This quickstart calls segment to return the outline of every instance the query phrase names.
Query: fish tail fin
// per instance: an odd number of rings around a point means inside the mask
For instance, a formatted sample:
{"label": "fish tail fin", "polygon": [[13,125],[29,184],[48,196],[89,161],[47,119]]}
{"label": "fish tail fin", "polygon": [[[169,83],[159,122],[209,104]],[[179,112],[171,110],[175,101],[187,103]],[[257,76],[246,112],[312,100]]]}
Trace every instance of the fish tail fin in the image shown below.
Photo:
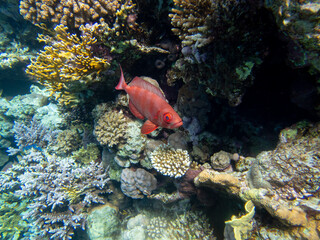
{"label": "fish tail fin", "polygon": [[120,79],[118,85],[114,88],[117,90],[123,90],[125,89],[127,85],[125,81],[125,80],[121,66],[122,65],[118,65],[120,66],[121,74]]}

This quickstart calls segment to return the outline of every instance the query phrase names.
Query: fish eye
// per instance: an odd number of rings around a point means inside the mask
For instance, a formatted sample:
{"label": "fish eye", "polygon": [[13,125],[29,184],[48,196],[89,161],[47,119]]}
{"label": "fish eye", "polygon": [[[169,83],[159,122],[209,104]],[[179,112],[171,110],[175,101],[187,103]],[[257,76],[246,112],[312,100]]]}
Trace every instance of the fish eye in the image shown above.
{"label": "fish eye", "polygon": [[163,120],[167,123],[170,123],[172,119],[173,118],[171,113],[167,112],[169,113],[165,113],[163,116]]}

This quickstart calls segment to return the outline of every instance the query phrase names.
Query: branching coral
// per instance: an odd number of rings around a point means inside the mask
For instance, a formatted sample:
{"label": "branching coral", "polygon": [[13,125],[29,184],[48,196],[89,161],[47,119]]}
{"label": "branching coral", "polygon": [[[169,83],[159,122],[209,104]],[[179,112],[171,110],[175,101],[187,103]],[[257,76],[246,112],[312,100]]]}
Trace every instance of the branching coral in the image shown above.
{"label": "branching coral", "polygon": [[214,38],[210,34],[208,24],[216,8],[216,4],[215,1],[207,0],[174,0],[175,6],[172,10],[173,13],[169,15],[171,22],[174,27],[172,30],[182,41],[182,46],[188,46],[197,43],[198,47],[201,47],[211,42]]}
{"label": "branching coral", "polygon": [[14,136],[16,144],[18,148],[17,149],[13,148],[9,148],[10,155],[13,155],[24,150],[27,150],[31,148],[35,148],[39,150],[48,146],[49,143],[53,145],[56,140],[57,135],[59,132],[59,130],[52,130],[42,125],[39,121],[32,119],[29,125],[22,122],[15,122],[13,129]]}
{"label": "branching coral", "polygon": [[126,131],[127,121],[122,111],[115,111],[109,110],[111,111],[106,112],[98,121],[95,127],[94,132],[95,135],[100,144],[105,145],[109,145],[107,146],[111,147],[118,144],[124,139],[126,135]]}
{"label": "branching coral", "polygon": [[161,146],[152,152],[151,157],[152,166],[158,171],[164,175],[177,178],[183,176],[189,168],[191,161],[188,152],[185,150],[178,149],[176,150],[172,148],[167,145],[161,145]]}
{"label": "branching coral", "polygon": [[68,1],[61,1],[55,0],[51,1],[41,0],[21,0],[20,3],[20,12],[22,16],[26,19],[31,21],[35,24],[38,23],[51,22],[60,24],[67,25],[74,27],[78,27],[82,24],[92,21],[111,14],[113,15],[120,6],[121,2],[117,0],[94,0],[88,1],[82,0]]}
{"label": "branching coral", "polygon": [[74,97],[69,92],[76,92],[88,84],[96,80],[88,78],[89,74],[94,73],[98,73],[108,68],[110,60],[94,56],[91,49],[97,40],[93,37],[92,33],[84,33],[79,37],[75,34],[71,34],[67,31],[67,27],[59,24],[54,30],[54,36],[51,36],[39,34],[38,40],[48,45],[43,50],[39,52],[37,58],[27,67],[26,72],[34,77],[43,85],[49,88],[52,94],[56,93],[56,98],[60,98],[61,92],[64,96],[64,101],[66,105],[70,101],[75,101]]}
{"label": "branching coral", "polygon": [[28,205],[29,210],[24,217],[30,219],[35,219],[35,223],[41,228],[41,235],[48,235],[52,238],[61,239],[68,239],[72,236],[74,229],[80,227],[84,228],[87,212],[90,206],[95,203],[104,203],[104,198],[100,195],[109,192],[108,185],[109,179],[104,168],[100,165],[92,162],[88,166],[78,167],[74,160],[70,158],[60,158],[33,151],[21,158],[20,164],[24,166],[25,172],[17,177],[19,185],[21,189],[16,191],[16,194],[22,198],[27,197],[33,199],[31,204]]}

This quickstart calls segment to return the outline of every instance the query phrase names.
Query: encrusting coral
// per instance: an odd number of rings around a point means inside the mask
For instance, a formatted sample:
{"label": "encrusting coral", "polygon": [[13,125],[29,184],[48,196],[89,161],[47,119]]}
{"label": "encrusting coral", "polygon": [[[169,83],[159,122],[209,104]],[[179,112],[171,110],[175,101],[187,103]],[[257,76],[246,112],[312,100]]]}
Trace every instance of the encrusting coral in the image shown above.
{"label": "encrusting coral", "polygon": [[100,117],[95,127],[94,132],[95,135],[97,139],[101,145],[106,145],[110,147],[114,147],[113,146],[118,144],[123,140],[125,139],[126,135],[127,120],[122,111],[110,110]]}
{"label": "encrusting coral", "polygon": [[66,25],[78,28],[82,24],[96,20],[104,16],[111,14],[115,14],[116,10],[121,6],[121,2],[117,0],[97,0],[87,1],[83,0],[67,1],[62,1],[54,0],[50,1],[42,0],[21,0],[20,3],[20,13],[26,20],[30,20],[33,24],[40,23],[44,23],[49,22]]}
{"label": "encrusting coral", "polygon": [[92,73],[99,73],[109,67],[109,59],[97,57],[93,55],[92,47],[97,41],[90,32],[82,32],[80,38],[75,34],[70,34],[67,30],[68,28],[62,25],[59,25],[54,28],[53,36],[39,34],[38,40],[47,44],[44,49],[38,53],[36,60],[32,61],[30,65],[27,66],[26,73],[31,75],[43,85],[47,87],[55,97],[59,100],[59,97],[64,96],[61,102],[66,105],[77,99],[70,93],[80,91],[85,86],[97,80],[97,79],[87,77]]}
{"label": "encrusting coral", "polygon": [[153,167],[158,171],[164,175],[166,175],[172,177],[178,178],[184,175],[189,168],[191,163],[190,157],[189,156],[188,151],[179,149],[174,149],[167,145],[162,145],[151,153],[151,162]]}

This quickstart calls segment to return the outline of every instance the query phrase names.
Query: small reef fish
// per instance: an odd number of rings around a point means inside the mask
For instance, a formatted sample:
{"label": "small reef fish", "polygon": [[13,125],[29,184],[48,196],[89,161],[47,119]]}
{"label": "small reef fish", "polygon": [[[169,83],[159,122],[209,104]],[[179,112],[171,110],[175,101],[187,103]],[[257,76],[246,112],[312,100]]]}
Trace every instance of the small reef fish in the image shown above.
{"label": "small reef fish", "polygon": [[141,129],[141,133],[145,134],[149,134],[160,126],[164,128],[174,129],[180,127],[183,123],[180,117],[175,111],[168,103],[161,89],[147,81],[139,77],[135,77],[130,83],[131,84],[126,84],[121,66],[120,65],[121,75],[118,85],[116,87],[117,90],[125,90],[129,96],[129,109],[137,118],[142,119],[148,119],[144,124]]}

